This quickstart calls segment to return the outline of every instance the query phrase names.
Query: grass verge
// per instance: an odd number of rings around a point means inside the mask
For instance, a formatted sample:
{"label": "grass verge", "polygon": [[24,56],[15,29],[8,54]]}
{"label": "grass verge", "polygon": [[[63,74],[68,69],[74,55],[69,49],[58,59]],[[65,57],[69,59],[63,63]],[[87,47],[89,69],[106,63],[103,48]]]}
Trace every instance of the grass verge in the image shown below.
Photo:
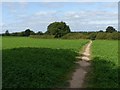
{"label": "grass verge", "polygon": [[40,48],[16,48],[12,49],[9,49],[3,50],[3,73],[2,71],[3,78],[2,76],[3,82],[3,88],[48,88],[63,87],[67,85],[67,77],[66,77],[68,73],[69,72],[74,68],[75,64],[75,59],[76,53],[70,50],[64,49],[58,49]]}
{"label": "grass verge", "polygon": [[114,41],[100,40],[95,40],[92,45],[92,52],[91,71],[90,71],[88,76],[87,74],[87,82],[88,82],[86,86],[86,87],[91,88],[118,88],[119,86],[118,81],[119,83],[118,78],[118,71],[120,71],[120,66],[118,64],[118,41]]}

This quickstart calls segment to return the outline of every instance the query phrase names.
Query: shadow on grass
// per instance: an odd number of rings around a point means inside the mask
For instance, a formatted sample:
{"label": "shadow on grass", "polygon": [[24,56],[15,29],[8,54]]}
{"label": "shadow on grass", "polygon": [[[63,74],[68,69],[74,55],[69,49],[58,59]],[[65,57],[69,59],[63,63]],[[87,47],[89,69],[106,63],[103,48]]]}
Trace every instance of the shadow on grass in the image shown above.
{"label": "shadow on grass", "polygon": [[58,49],[40,48],[13,48],[15,49],[10,49],[2,50],[2,76],[2,84],[3,88],[50,88],[61,87],[65,87],[67,84],[67,80],[68,78],[66,77],[69,72],[71,72],[72,68],[73,70],[75,66],[75,56],[77,55],[74,51],[65,49]]}
{"label": "shadow on grass", "polygon": [[91,70],[87,76],[86,81],[88,82],[86,86],[89,88],[118,88],[119,86],[118,82],[119,84],[118,75],[118,70],[120,73],[120,67],[119,67],[112,62],[107,60],[101,59],[103,58],[95,57],[91,62],[92,68],[91,66]]}

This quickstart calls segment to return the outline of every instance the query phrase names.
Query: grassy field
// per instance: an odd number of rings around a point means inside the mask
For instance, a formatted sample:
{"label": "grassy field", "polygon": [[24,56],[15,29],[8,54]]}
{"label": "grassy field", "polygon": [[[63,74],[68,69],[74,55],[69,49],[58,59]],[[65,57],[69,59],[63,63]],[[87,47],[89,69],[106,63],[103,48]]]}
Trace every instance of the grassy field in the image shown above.
{"label": "grassy field", "polygon": [[2,46],[3,44],[2,51],[2,59],[3,65],[2,63],[3,68],[2,73],[3,77],[3,88],[16,88],[14,87],[21,88],[19,87],[26,88],[46,88],[59,87],[63,87],[67,85],[68,84],[67,81],[69,73],[75,68],[75,60],[76,62],[75,56],[77,55],[76,51],[79,51],[82,47],[84,45],[89,41],[87,40],[66,40],[46,39],[39,39],[20,37],[3,37],[2,40]]}
{"label": "grassy field", "polygon": [[86,87],[99,88],[117,88],[118,86],[118,69],[120,72],[120,66],[118,66],[118,41],[101,40],[95,40],[92,45],[92,58],[93,58],[92,62],[92,66],[91,71],[87,79],[88,79],[88,86]]}
{"label": "grassy field", "polygon": [[[77,56],[77,52],[89,41],[87,40],[71,40],[51,39],[39,39],[23,37],[3,37],[2,40],[2,45],[3,45],[2,49],[3,59],[2,57],[3,63],[3,88],[12,87],[21,87],[26,88],[24,87],[31,88],[42,88],[61,87],[65,87],[68,85],[68,81],[67,83],[69,73],[75,68],[75,60],[76,62],[75,56]],[[87,75],[89,75],[86,79],[87,84],[86,87],[91,88],[114,88],[118,87],[118,69],[120,72],[120,66],[118,66],[118,41],[104,40],[94,40],[92,46],[91,50],[92,52],[92,59],[91,64],[92,64],[90,73]]]}
{"label": "grassy field", "polygon": [[31,38],[27,37],[29,38],[25,37],[3,37],[2,40],[2,46],[3,44],[2,49],[3,49],[19,48],[20,47],[34,47],[43,48],[47,48],[60,49],[58,48],[65,49],[73,49],[77,51],[82,47],[80,46],[82,46],[88,42],[88,40],[68,40],[54,39],[39,39]]}

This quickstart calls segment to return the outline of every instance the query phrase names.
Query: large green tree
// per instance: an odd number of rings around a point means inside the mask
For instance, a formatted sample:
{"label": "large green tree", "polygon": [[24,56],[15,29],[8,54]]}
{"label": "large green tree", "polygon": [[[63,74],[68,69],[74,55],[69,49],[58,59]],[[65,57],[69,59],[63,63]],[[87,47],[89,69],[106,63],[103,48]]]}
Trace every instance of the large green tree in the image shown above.
{"label": "large green tree", "polygon": [[6,36],[10,36],[10,34],[8,30],[6,30],[5,33]]}
{"label": "large green tree", "polygon": [[117,31],[114,27],[110,26],[109,25],[106,29],[106,32],[110,33],[117,32]]}
{"label": "large green tree", "polygon": [[51,23],[49,26],[48,24],[47,31],[46,33],[51,35],[55,35],[56,38],[62,37],[64,35],[70,32],[70,29],[68,25],[67,26],[65,22],[55,22]]}
{"label": "large green tree", "polygon": [[35,35],[35,33],[29,29],[26,29],[24,33],[24,36]]}

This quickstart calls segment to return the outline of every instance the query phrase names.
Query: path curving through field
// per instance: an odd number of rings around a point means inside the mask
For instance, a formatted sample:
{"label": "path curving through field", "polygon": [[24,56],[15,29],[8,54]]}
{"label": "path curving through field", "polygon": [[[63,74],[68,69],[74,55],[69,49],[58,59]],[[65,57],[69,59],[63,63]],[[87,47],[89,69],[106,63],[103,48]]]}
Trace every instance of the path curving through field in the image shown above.
{"label": "path curving through field", "polygon": [[85,81],[85,76],[87,73],[90,67],[90,61],[89,63],[90,59],[90,49],[92,42],[91,40],[85,47],[84,51],[83,51],[82,55],[81,55],[75,58],[80,59],[78,60],[80,61],[76,62],[79,66],[75,71],[72,76],[72,79],[70,81],[70,88],[82,88],[83,87],[84,79]]}

